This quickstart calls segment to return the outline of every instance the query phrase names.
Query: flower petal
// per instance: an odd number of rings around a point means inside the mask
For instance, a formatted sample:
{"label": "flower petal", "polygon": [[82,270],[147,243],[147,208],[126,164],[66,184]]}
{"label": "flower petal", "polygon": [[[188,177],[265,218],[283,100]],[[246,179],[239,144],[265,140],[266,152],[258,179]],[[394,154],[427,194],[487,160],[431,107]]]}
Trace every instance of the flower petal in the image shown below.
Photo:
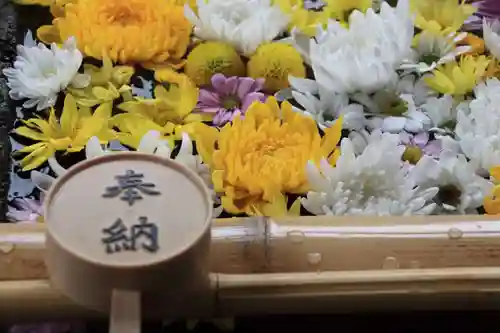
{"label": "flower petal", "polygon": [[64,107],[61,116],[60,122],[61,126],[61,130],[65,136],[72,136],[72,135],[76,129],[78,122],[79,116],[76,102],[74,98],[71,94],[67,94],[64,103]]}

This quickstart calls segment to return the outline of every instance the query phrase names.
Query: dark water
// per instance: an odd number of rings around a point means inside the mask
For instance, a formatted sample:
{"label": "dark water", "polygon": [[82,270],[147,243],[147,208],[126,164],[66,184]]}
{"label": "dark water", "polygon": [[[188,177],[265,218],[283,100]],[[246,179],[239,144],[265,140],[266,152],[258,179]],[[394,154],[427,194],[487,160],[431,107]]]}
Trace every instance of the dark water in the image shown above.
{"label": "dark water", "polygon": [[[499,332],[499,312],[437,312],[396,313],[378,314],[315,316],[279,316],[237,319],[234,332],[239,333],[277,333],[286,331],[324,333],[370,332],[397,333],[450,333],[473,332],[481,333]],[[189,332],[181,322],[167,327],[162,327],[161,323],[144,323],[143,328],[143,333],[158,333],[162,332],[177,333]],[[84,332],[93,333],[108,333],[108,328],[106,322],[96,322],[94,323],[87,323]],[[213,333],[224,332],[209,324],[201,324],[190,332],[197,333]],[[42,333],[42,331],[30,331],[34,333]],[[2,332],[7,332],[7,328],[3,328]]]}

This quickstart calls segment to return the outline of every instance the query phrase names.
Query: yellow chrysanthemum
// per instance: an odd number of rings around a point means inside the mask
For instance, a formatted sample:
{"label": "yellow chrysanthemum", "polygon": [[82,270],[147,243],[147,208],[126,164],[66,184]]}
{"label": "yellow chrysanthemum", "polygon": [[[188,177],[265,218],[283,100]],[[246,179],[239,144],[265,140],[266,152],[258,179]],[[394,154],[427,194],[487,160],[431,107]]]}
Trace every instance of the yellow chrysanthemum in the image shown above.
{"label": "yellow chrysanthemum", "polygon": [[500,64],[497,60],[493,58],[490,62],[485,73],[483,77],[484,77],[485,80],[489,78],[498,77],[496,78],[500,77]]}
{"label": "yellow chrysanthemum", "polygon": [[186,61],[185,70],[186,75],[191,78],[194,83],[199,86],[210,84],[210,81],[213,75],[218,73],[223,74],[228,77],[233,76],[245,76],[245,67],[240,57],[234,48],[228,44],[220,42],[206,42],[196,46],[189,54]]}
{"label": "yellow chrysanthemum", "polygon": [[458,31],[468,17],[469,18],[476,10],[475,6],[465,4],[463,0],[461,2],[457,0],[411,0],[412,10],[416,13],[415,24],[417,27],[423,30],[430,30],[436,32],[449,33]]}
{"label": "yellow chrysanthemum", "polygon": [[371,9],[373,0],[326,0],[327,5],[331,13],[331,17],[339,21],[344,22],[348,22],[349,17],[351,13],[355,10],[365,13],[370,7]]}
{"label": "yellow chrysanthemum", "polygon": [[[53,42],[59,42],[73,36],[77,39],[78,48],[86,55],[98,59],[102,58],[103,52],[109,56],[113,62],[118,62],[123,64],[130,63],[156,64],[168,62],[181,67],[183,57],[189,44],[192,27],[184,16],[182,6],[176,5],[174,1],[164,0],[79,0],[74,3],[64,5],[64,15],[55,18],[53,22],[54,29],[45,28],[39,31],[40,39],[48,41],[58,34],[59,40]],[[49,36],[42,35],[46,32]]]}
{"label": "yellow chrysanthemum", "polygon": [[290,103],[284,101],[280,107],[274,97],[269,97],[265,103],[255,102],[249,108],[244,117],[236,117],[232,123],[226,125],[218,132],[215,128],[200,124],[192,134],[196,140],[198,151],[204,162],[209,164],[212,170],[212,177],[216,191],[222,194],[222,204],[224,209],[232,214],[245,213],[251,215],[279,216],[287,215],[285,193],[306,193],[309,187],[306,175],[306,165],[309,160],[319,163],[324,157],[334,164],[339,154],[337,145],[341,137],[341,120],[337,120],[333,127],[327,129],[323,138],[321,137],[316,124],[312,118],[293,111]]}
{"label": "yellow chrysanthemum", "polygon": [[[59,31],[54,25],[43,25],[37,29],[37,34],[38,38],[43,42],[47,44],[54,43],[60,44],[62,42]],[[50,11],[54,18],[63,17],[65,16],[65,6],[70,3],[75,3],[79,0],[32,0],[43,2],[39,5],[50,6]],[[20,1],[24,1],[26,0],[18,0]],[[27,1],[32,1],[28,0]]]}
{"label": "yellow chrysanthemum", "polygon": [[105,143],[112,139],[114,136],[108,125],[112,109],[112,103],[101,104],[92,115],[90,108],[78,108],[75,100],[72,95],[68,94],[65,99],[64,107],[59,121],[55,115],[55,111],[52,107],[48,120],[33,118],[26,121],[24,126],[18,127],[15,131],[17,134],[39,142],[19,150],[20,153],[30,153],[20,161],[24,170],[31,170],[41,165],[54,155],[56,151],[78,152],[83,149],[91,137],[96,136]]}
{"label": "yellow chrysanthemum", "polygon": [[500,215],[500,166],[496,166],[490,170],[490,174],[495,183],[495,185],[490,195],[486,196],[484,199],[483,206],[487,215]]}
{"label": "yellow chrysanthemum", "polygon": [[437,68],[433,73],[433,75],[424,79],[428,86],[432,89],[443,94],[460,95],[464,95],[473,91],[478,82],[482,80],[491,61],[485,56],[474,57],[472,56],[463,56],[458,63],[455,61],[446,63]]}
{"label": "yellow chrysanthemum", "polygon": [[323,7],[321,11],[311,11],[304,8],[303,0],[275,0],[274,3],[278,5],[282,11],[290,17],[289,30],[296,28],[305,35],[312,37],[316,35],[318,26],[326,26],[331,15],[331,11],[329,5]]}
{"label": "yellow chrysanthemum", "polygon": [[301,56],[295,48],[288,44],[276,42],[261,45],[250,59],[247,65],[247,75],[253,78],[265,78],[264,89],[267,92],[273,93],[289,86],[288,76],[292,76],[302,78],[306,77],[306,70]]}
{"label": "yellow chrysanthemum", "polygon": [[[175,134],[178,139],[183,131],[188,132],[193,123],[210,120],[209,116],[191,112],[195,109],[198,99],[198,88],[187,80],[179,85],[170,85],[168,90],[161,85],[157,85],[154,90],[155,98],[151,99],[137,98],[136,100],[125,102],[119,105],[118,108],[129,113],[130,119],[137,119],[135,116],[139,115],[155,123],[163,129],[160,132],[167,134]],[[120,115],[122,118],[127,116]]]}
{"label": "yellow chrysanthemum", "polygon": [[103,103],[110,102],[121,97],[126,101],[132,99],[131,88],[129,85],[131,78],[134,73],[134,68],[129,66],[114,66],[108,56],[103,56],[103,64],[101,68],[95,66],[90,64],[84,64],[84,73],[89,75],[91,79],[90,85],[83,89],[71,88],[67,89],[75,98],[78,105],[90,107]]}
{"label": "yellow chrysanthemum", "polygon": [[177,72],[177,71],[169,67],[159,69],[155,70],[154,77],[156,81],[163,83],[167,83],[171,84],[182,85],[183,83],[188,84],[195,86],[194,82],[191,81],[191,80],[186,74]]}
{"label": "yellow chrysanthemum", "polygon": [[167,141],[172,149],[174,146],[175,137],[171,135],[171,131],[165,127],[160,126],[153,121],[147,118],[142,115],[136,114],[125,113],[114,116],[111,121],[111,125],[118,128],[119,132],[115,133],[117,139],[123,144],[137,150],[144,136],[151,131],[158,131],[161,135],[161,139]]}

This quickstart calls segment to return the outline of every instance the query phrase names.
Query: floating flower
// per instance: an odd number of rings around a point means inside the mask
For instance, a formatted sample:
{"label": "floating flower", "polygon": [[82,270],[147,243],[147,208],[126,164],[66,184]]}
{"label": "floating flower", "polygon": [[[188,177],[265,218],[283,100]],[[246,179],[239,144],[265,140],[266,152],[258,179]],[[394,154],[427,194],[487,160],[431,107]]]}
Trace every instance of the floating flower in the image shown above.
{"label": "floating flower", "polygon": [[474,88],[482,79],[491,60],[484,56],[475,57],[471,56],[463,56],[459,62],[455,61],[446,63],[439,67],[434,71],[432,76],[425,79],[426,82],[430,88],[442,94],[459,95],[464,95],[471,92]]}
{"label": "floating flower", "polygon": [[451,95],[445,95],[439,98],[435,97],[431,97],[420,107],[424,113],[431,121],[431,126],[434,128],[439,128],[443,127],[450,126],[454,127],[457,114],[457,109],[455,105],[455,101]]}
{"label": "floating flower", "polygon": [[500,80],[493,78],[484,83],[480,83],[475,90],[475,99],[468,104],[468,108],[465,108],[458,111],[457,120],[455,131],[457,139],[464,154],[471,159],[471,163],[478,169],[487,170],[500,164]]}
{"label": "floating flower", "polygon": [[321,10],[315,11],[310,8],[315,5],[312,1],[298,0],[276,0],[275,2],[284,13],[288,15],[290,19],[289,30],[297,29],[302,33],[310,37],[314,37],[316,35],[318,26],[323,26],[327,24],[331,14],[331,12],[328,6],[320,1],[315,2]]}
{"label": "floating flower", "polygon": [[60,119],[57,119],[54,108],[51,109],[48,121],[42,119],[34,118],[24,121],[25,125],[14,129],[17,134],[36,141],[38,143],[25,147],[17,152],[22,153],[30,153],[20,161],[24,170],[31,170],[41,165],[54,155],[56,151],[78,152],[82,150],[91,136],[98,136],[104,143],[112,138],[112,134],[108,128],[108,123],[112,108],[110,103],[101,104],[92,115],[90,109],[82,108],[78,109],[76,102],[73,96],[69,94],[65,97],[64,106]]}
{"label": "floating flower", "polygon": [[194,26],[194,34],[199,38],[203,40],[216,41],[224,42],[230,44],[240,52],[248,56],[255,52],[259,45],[271,41],[286,29],[289,21],[288,17],[281,11],[279,7],[271,4],[271,0],[198,0],[198,15],[195,14],[189,6],[185,6],[185,13],[186,17]]}
{"label": "floating flower", "polygon": [[[122,113],[124,114],[119,114],[113,117],[110,124],[117,128],[116,137],[120,142],[122,144],[133,149],[138,150],[141,144],[141,140],[145,137],[146,134],[153,131],[160,133],[161,140],[168,142],[173,146],[175,139],[172,128],[174,125],[163,127],[156,123],[152,120],[141,114],[135,113]],[[182,132],[179,132],[177,137],[180,137]]]}
{"label": "floating flower", "polygon": [[240,57],[231,45],[220,42],[206,42],[196,46],[189,54],[185,66],[185,73],[196,85],[200,86],[210,84],[212,76],[216,74],[222,74],[228,76],[245,76],[245,67]]}
{"label": "floating flower", "polygon": [[359,93],[352,95],[352,99],[365,107],[366,111],[365,114],[366,118],[365,123],[370,130],[380,129],[384,132],[388,132],[396,134],[404,130],[409,132],[416,133],[421,132],[429,128],[430,124],[430,119],[421,111],[421,106],[433,93],[426,85],[423,79],[425,75],[420,78],[414,75],[405,75],[387,85],[384,89],[380,89],[373,94]]}
{"label": "floating flower", "polygon": [[331,12],[331,16],[338,21],[348,22],[351,14],[354,10],[364,13],[368,10],[372,8],[372,0],[327,0],[327,4]]}
{"label": "floating flower", "polygon": [[475,55],[481,55],[485,53],[485,44],[484,40],[476,35],[471,33],[467,33],[466,37],[458,43],[461,45],[468,46],[472,49],[466,54]]}
{"label": "floating flower", "polygon": [[390,113],[380,116],[371,117],[369,127],[376,129],[380,129],[383,131],[397,134],[404,130],[413,133],[420,132],[429,128],[431,122],[430,120],[415,103],[411,94],[401,94],[398,98],[395,105],[391,108]]}
{"label": "floating flower", "polygon": [[74,97],[78,105],[86,107],[92,107],[102,103],[111,102],[121,97],[125,100],[129,100],[132,98],[131,93],[132,88],[128,85],[134,72],[134,68],[129,66],[113,66],[109,57],[103,55],[102,68],[89,64],[84,64],[84,73],[90,77],[90,84],[86,87],[81,89],[73,88],[67,89]]}
{"label": "floating flower", "polygon": [[500,8],[498,0],[468,0],[468,2],[477,9],[475,13],[466,20],[464,27],[468,30],[475,30],[480,31],[484,20],[491,21],[500,19]]}
{"label": "floating flower", "polygon": [[492,22],[483,21],[483,36],[486,47],[489,51],[496,59],[496,60],[500,60],[500,21],[496,20]]}
{"label": "floating flower", "polygon": [[493,183],[494,181],[494,186],[490,194],[485,196],[483,205],[485,210],[486,214],[491,215],[500,215],[500,184],[499,186],[500,180],[500,166],[496,166],[490,169],[490,173]]}
{"label": "floating flower", "polygon": [[52,43],[50,50],[42,43],[36,44],[32,37],[30,31],[26,36],[24,45],[17,45],[17,52],[18,54],[12,68],[3,69],[3,73],[7,79],[7,85],[10,89],[9,94],[12,99],[17,100],[27,99],[23,105],[26,108],[36,107],[38,111],[42,110],[55,105],[59,92],[67,87],[71,85],[81,88],[86,86],[89,81],[89,76],[77,74],[82,62],[82,54],[76,48],[76,44],[74,38],[70,38],[63,44],[61,48]]}
{"label": "floating flower", "polygon": [[251,56],[247,65],[247,71],[249,76],[256,79],[261,78],[265,79],[264,86],[264,91],[274,93],[289,86],[288,76],[292,76],[296,78],[305,78],[306,72],[301,56],[295,48],[287,44],[277,42],[262,45],[258,48],[254,55]]}
{"label": "floating flower", "polygon": [[41,203],[37,200],[29,198],[15,198],[9,206],[7,214],[8,219],[14,222],[43,222],[43,216],[42,207]]}
{"label": "floating flower", "polygon": [[309,41],[309,45],[306,45],[298,39],[298,35],[293,35],[296,46],[311,64],[316,82],[310,80],[310,84],[317,84],[337,93],[349,93],[362,92],[371,93],[382,88],[397,79],[396,69],[411,55],[411,46],[414,28],[410,13],[408,0],[399,0],[396,9],[385,2],[382,3],[380,13],[375,13],[372,9],[368,9],[365,15],[355,10],[350,16],[349,29],[345,28],[337,22],[331,21],[325,31],[321,31],[316,38]]}
{"label": "floating flower", "polygon": [[321,163],[319,167],[313,163],[309,163],[307,170],[308,177],[311,188],[306,198],[302,199],[302,206],[315,215],[361,215],[376,216],[399,215],[427,215],[432,213],[436,205],[431,201],[438,191],[437,187],[416,187],[408,169],[404,167],[401,159],[405,148],[399,145],[399,136],[376,131],[369,137],[369,142],[361,155],[356,156],[354,145],[350,139],[342,139],[341,154],[334,168],[327,163]]}
{"label": "floating flower", "polygon": [[411,171],[416,184],[420,186],[428,187],[429,186],[438,187],[439,191],[434,200],[441,210],[437,213],[457,213],[462,214],[473,213],[477,213],[476,209],[482,206],[484,198],[492,188],[491,182],[477,175],[474,166],[467,161],[465,156],[447,148],[444,146],[438,158],[424,155]]}
{"label": "floating flower", "polygon": [[454,61],[457,57],[473,50],[473,46],[457,46],[461,42],[467,37],[467,33],[451,33],[448,35],[443,35],[430,30],[424,30],[415,36],[414,40],[416,55],[416,64],[406,64],[401,67],[405,69],[414,68],[420,73],[428,72],[433,70],[438,66],[448,62]]}
{"label": "floating flower", "polygon": [[243,115],[250,105],[255,101],[265,102],[265,95],[260,91],[263,86],[263,79],[259,79],[255,80],[247,77],[231,77],[227,78],[221,74],[217,74],[212,77],[212,86],[208,89],[201,89],[197,109],[201,112],[215,114],[213,121],[214,125],[220,126],[232,120],[235,116]]}
{"label": "floating flower", "polygon": [[[112,117],[115,122],[130,118],[130,122],[140,122],[145,119],[156,124],[155,128],[145,124],[137,124],[134,126],[143,126],[143,128],[150,128],[147,130],[158,130],[165,134],[175,134],[179,138],[182,131],[187,130],[194,123],[206,120],[211,120],[211,116],[192,112],[197,106],[199,89],[187,79],[179,85],[170,85],[168,90],[161,85],[157,85],[154,91],[155,99],[147,99],[136,97],[135,100],[124,102],[117,107],[127,113]],[[144,131],[141,135],[145,135]]]}
{"label": "floating flower", "polygon": [[265,103],[257,102],[251,105],[244,117],[236,117],[231,124],[227,124],[219,131],[201,124],[194,133],[199,151],[204,161],[210,165],[216,193],[220,191],[222,204],[225,210],[231,213],[246,213],[252,215],[278,216],[287,214],[285,193],[305,193],[309,187],[305,172],[307,161],[311,160],[318,164],[323,158],[334,164],[338,154],[337,145],[341,135],[341,120],[326,131],[322,139],[315,123],[311,118],[293,111],[289,102],[283,102],[280,107],[274,97],[269,97]]}
{"label": "floating flower", "polygon": [[[183,14],[183,7],[176,5],[174,1],[162,0],[111,0],[107,1],[97,0],[78,0],[77,2],[64,6],[64,16],[55,18],[53,24],[61,39],[64,40],[71,36],[75,36],[80,50],[86,55],[101,60],[104,52],[114,62],[125,64],[130,63],[153,63],[160,64],[166,62],[176,65],[180,65],[189,43],[192,27]],[[38,32],[42,35],[49,32],[47,29]],[[41,36],[41,40],[49,38],[51,36]]]}
{"label": "floating flower", "polygon": [[442,149],[441,140],[430,140],[430,136],[428,132],[422,132],[414,135],[406,132],[399,133],[399,135],[401,142],[405,147],[405,150],[402,156],[402,159],[411,163],[412,164],[417,164],[420,159],[425,155],[428,155],[434,157],[438,157]]}
{"label": "floating flower", "polygon": [[350,103],[348,94],[338,94],[332,93],[322,87],[301,85],[299,80],[292,78],[289,82],[293,88],[291,92],[291,97],[303,108],[294,108],[294,110],[301,112],[315,120],[320,128],[323,130],[333,125],[338,117],[343,116],[343,128],[351,130],[360,130],[366,126],[364,110],[362,105],[355,103]]}
{"label": "floating flower", "polygon": [[441,32],[445,34],[458,31],[464,23],[476,10],[474,6],[467,4],[463,0],[459,1],[455,0],[412,0],[412,9],[416,14],[415,25],[422,30],[430,30],[436,32]]}
{"label": "floating flower", "polygon": [[[168,85],[174,84],[178,86],[182,85],[186,83],[194,87],[194,83],[185,73],[179,72],[170,67],[163,67],[155,70],[154,75],[154,79],[158,82]],[[144,84],[144,80],[142,83]]]}

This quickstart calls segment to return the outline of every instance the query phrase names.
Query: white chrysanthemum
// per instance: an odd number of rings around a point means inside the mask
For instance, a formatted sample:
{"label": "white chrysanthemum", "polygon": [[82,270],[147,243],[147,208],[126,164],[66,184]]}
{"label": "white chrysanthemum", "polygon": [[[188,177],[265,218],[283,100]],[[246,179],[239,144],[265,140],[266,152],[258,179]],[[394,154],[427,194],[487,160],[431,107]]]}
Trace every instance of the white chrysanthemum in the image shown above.
{"label": "white chrysanthemum", "polygon": [[365,117],[362,104],[350,103],[348,95],[331,93],[323,88],[316,85],[303,84],[302,81],[295,78],[290,78],[290,83],[292,87],[291,96],[296,102],[302,106],[302,109],[294,107],[294,110],[301,112],[313,118],[317,123],[321,129],[330,128],[338,117],[343,116],[343,128],[353,130],[361,130],[365,125]]}
{"label": "white chrysanthemum", "polygon": [[203,40],[214,40],[228,43],[244,54],[248,56],[255,52],[258,46],[266,42],[271,41],[286,29],[290,19],[280,10],[278,6],[272,5],[270,0],[197,0],[198,11],[197,15],[186,3],[185,8],[185,16],[194,26],[194,32],[195,36]]}
{"label": "white chrysanthemum", "polygon": [[465,156],[445,147],[437,159],[424,155],[412,170],[412,176],[417,184],[421,186],[438,186],[440,190],[435,200],[445,212],[449,212],[462,214],[471,213],[476,209],[482,206],[484,198],[490,191],[492,187],[492,183],[476,174],[473,165],[468,162]]}
{"label": "white chrysanthemum", "polygon": [[39,111],[54,105],[57,99],[58,93],[69,85],[72,85],[78,88],[83,88],[89,84],[91,78],[87,75],[77,73],[81,65],[83,57],[81,53],[76,47],[76,42],[74,38],[68,39],[60,48],[52,43],[50,50],[42,43],[36,44],[32,37],[31,32],[28,32],[25,39],[24,45],[18,45],[17,50],[17,56],[12,68],[4,69],[3,73],[8,79],[9,94],[12,99],[17,100],[27,99],[23,106],[27,108],[36,107]]}
{"label": "white chrysanthemum", "polygon": [[486,47],[490,52],[496,59],[500,60],[500,21],[496,20],[489,22],[485,20],[483,22],[483,38]]}
{"label": "white chrysanthemum", "polygon": [[393,215],[424,215],[429,214],[434,210],[435,204],[429,203],[439,190],[435,187],[421,188],[415,186],[408,169],[401,159],[405,148],[399,145],[399,136],[377,131],[371,134],[369,143],[360,155],[356,156],[352,142],[348,139],[343,139],[341,146],[341,154],[335,167],[330,166],[325,160],[321,165],[320,171],[311,163],[307,166],[308,178],[312,189],[302,201],[303,206],[312,213],[318,215],[368,215],[372,216]]}
{"label": "white chrysanthemum", "polygon": [[431,120],[416,106],[412,95],[404,94],[399,96],[401,107],[404,107],[404,111],[399,115],[392,115],[376,116],[371,118],[367,126],[372,129],[380,129],[385,132],[397,134],[403,131],[414,133],[417,133],[426,130],[430,127]]}
{"label": "white chrysanthemum", "polygon": [[358,11],[352,13],[349,20],[349,28],[345,28],[338,22],[330,21],[326,31],[321,31],[315,39],[310,39],[310,44],[304,49],[303,42],[298,40],[298,35],[294,34],[296,46],[310,62],[317,84],[337,93],[372,92],[381,89],[392,81],[397,79],[396,69],[410,56],[414,27],[408,0],[399,0],[396,9],[384,2],[381,7],[380,13],[375,13],[371,8],[364,14]]}
{"label": "white chrysanthemum", "polygon": [[410,132],[415,133],[423,131],[430,127],[430,119],[422,111],[419,106],[427,100],[433,93],[426,85],[423,78],[418,78],[413,75],[407,75],[388,84],[385,88],[378,91],[371,95],[364,93],[357,93],[352,96],[352,99],[365,106],[368,112],[365,116],[369,117],[366,122],[368,127],[372,130],[379,129],[383,131],[397,134],[404,130]]}
{"label": "white chrysanthemum", "polygon": [[473,47],[469,46],[458,46],[457,44],[464,39],[468,35],[465,33],[456,33],[454,32],[446,36],[430,31],[424,31],[416,36],[417,43],[415,49],[413,62],[408,60],[401,67],[402,69],[424,73],[432,71],[438,66],[448,62],[453,61],[460,55],[470,51]]}
{"label": "white chrysanthemum", "polygon": [[475,90],[475,99],[471,101],[468,106],[458,110],[457,119],[457,123],[455,129],[457,139],[463,152],[471,161],[474,166],[479,170],[483,169],[488,170],[492,167],[500,164],[500,80],[493,78],[484,83],[480,83]]}
{"label": "white chrysanthemum", "polygon": [[448,124],[454,123],[456,121],[457,113],[457,107],[455,107],[455,101],[451,95],[445,95],[441,97],[432,97],[427,100],[427,102],[422,105],[421,108],[426,115],[430,118],[431,122],[431,126],[434,128],[440,128]]}

